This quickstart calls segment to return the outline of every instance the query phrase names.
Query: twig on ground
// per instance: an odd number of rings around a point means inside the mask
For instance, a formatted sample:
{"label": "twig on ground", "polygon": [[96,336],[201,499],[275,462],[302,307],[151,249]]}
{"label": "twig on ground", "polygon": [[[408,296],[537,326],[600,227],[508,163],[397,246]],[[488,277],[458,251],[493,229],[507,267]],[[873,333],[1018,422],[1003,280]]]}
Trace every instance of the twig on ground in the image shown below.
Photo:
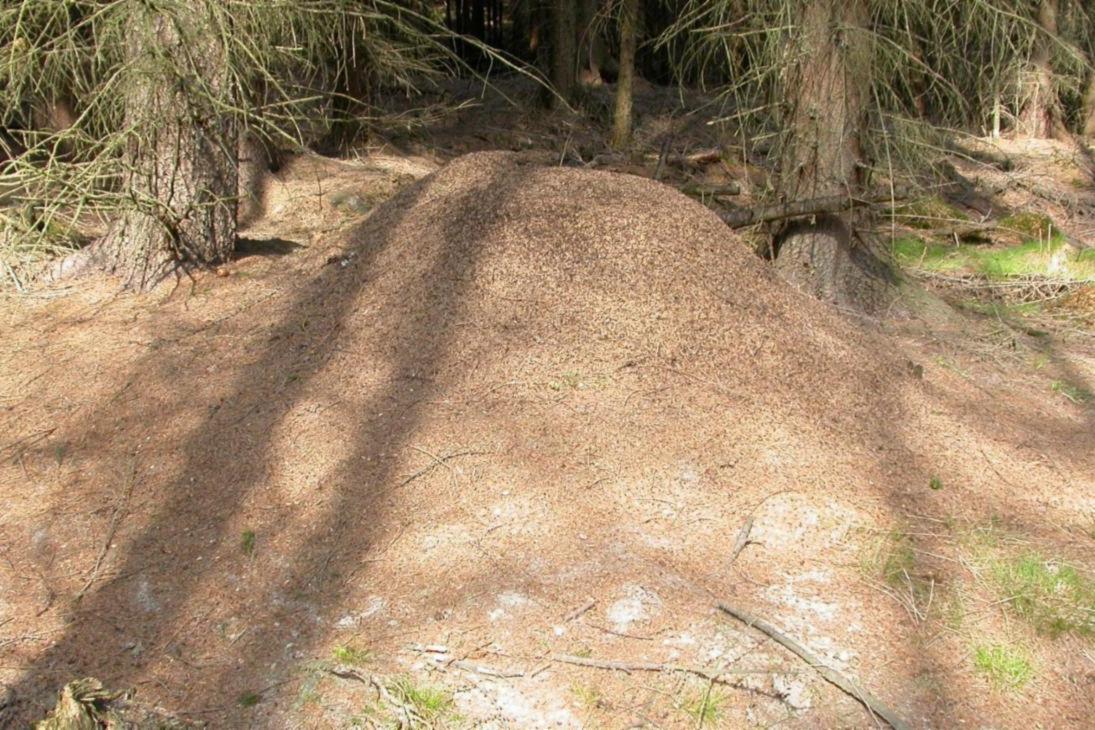
{"label": "twig on ground", "polygon": [[457,660],[449,665],[462,670],[487,676],[498,678],[521,678],[527,676],[526,672],[522,670],[512,671],[506,671],[464,660]]}
{"label": "twig on ground", "polygon": [[50,435],[58,429],[55,427],[46,429],[16,440],[0,448],[0,453],[9,450],[16,451],[19,446],[24,446],[24,450],[34,444]]}
{"label": "twig on ground", "polygon": [[9,264],[5,261],[0,261],[3,264],[6,271],[10,277],[16,289],[20,294],[25,293],[25,288],[15,272]]}
{"label": "twig on ground", "polygon": [[865,706],[869,712],[882,718],[895,730],[911,730],[909,726],[891,710],[847,677],[822,663],[820,659],[796,641],[785,634],[772,625],[741,610],[723,603],[717,603],[717,609],[762,632],[789,650],[813,668],[825,679]]}
{"label": "twig on ground", "polygon": [[120,521],[125,514],[133,491],[136,479],[137,464],[135,456],[130,463],[130,467],[123,493],[119,501],[115,506],[113,512],[105,539],[89,575],[86,581],[74,598],[74,602],[79,603],[98,577],[103,562],[110,549],[118,528]]}
{"label": "twig on ground", "polygon": [[47,595],[45,605],[35,613],[35,618],[41,617],[45,613],[51,608],[56,597],[56,593],[43,573],[40,569],[35,568],[35,572],[45,590]]}
{"label": "twig on ground", "polygon": [[662,144],[660,152],[653,175],[653,180],[660,181],[669,152],[670,147],[673,141],[674,135],[670,134],[665,139]]}
{"label": "twig on ground", "polygon": [[596,623],[589,623],[588,625],[594,628],[609,634],[620,637],[639,640],[652,641],[655,639],[657,634],[653,636],[645,636],[618,631]]}
{"label": "twig on ground", "polygon": [[432,463],[413,473],[401,481],[396,487],[397,489],[403,487],[424,475],[439,466],[447,466],[446,462],[463,456],[482,455],[490,452],[471,450],[460,451],[445,455],[439,457],[417,447],[412,447],[433,459]]}
{"label": "twig on ground", "polygon": [[753,523],[753,517],[749,515],[738,534],[728,563],[732,565],[749,542],[749,538]]}
{"label": "twig on ground", "polygon": [[[405,532],[405,525],[401,525],[395,536],[379,551],[375,557],[361,560],[357,566],[350,571],[349,577],[354,577],[364,565],[380,562],[384,559],[387,553],[402,536]],[[328,555],[323,564],[321,570],[325,571],[336,553],[332,550]]]}
{"label": "twig on ground", "polygon": [[563,623],[567,623],[576,619],[594,607],[596,603],[595,599],[590,598],[590,599],[580,606],[567,613],[563,618]]}
{"label": "twig on ground", "polygon": [[728,683],[728,677],[757,674],[770,674],[779,671],[774,668],[740,670],[736,669],[711,669],[700,667],[648,662],[627,662],[595,659],[570,655],[554,655],[546,658],[554,662],[627,673],[638,672],[683,673],[698,675],[713,682]]}
{"label": "twig on ground", "polygon": [[705,723],[708,705],[714,684],[714,678],[708,680],[708,683],[699,710],[696,714],[697,716],[697,728],[702,728]]}
{"label": "twig on ground", "polygon": [[414,727],[418,723],[424,723],[423,719],[413,707],[393,697],[380,678],[375,675],[366,675],[347,665],[338,665],[325,670],[330,674],[337,677],[357,681],[375,688],[381,699],[403,714],[408,727]]}

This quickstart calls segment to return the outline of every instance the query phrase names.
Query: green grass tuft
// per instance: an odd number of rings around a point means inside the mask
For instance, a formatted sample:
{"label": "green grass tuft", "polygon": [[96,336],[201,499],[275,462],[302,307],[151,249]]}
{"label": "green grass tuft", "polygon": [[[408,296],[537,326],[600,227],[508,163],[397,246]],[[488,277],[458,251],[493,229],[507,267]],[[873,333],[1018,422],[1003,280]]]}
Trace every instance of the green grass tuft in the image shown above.
{"label": "green grass tuft", "polygon": [[1054,637],[1069,633],[1087,636],[1095,635],[1095,581],[1069,565],[1046,559],[1037,553],[1030,552],[1017,557],[994,561],[991,565],[991,573],[999,591],[1013,612],[1030,623],[1038,631]]}
{"label": "green grass tuft", "polygon": [[682,701],[681,708],[701,727],[709,724],[716,725],[722,714],[722,709],[725,699],[721,693],[709,687],[704,690],[688,696]]}
{"label": "green grass tuft", "polygon": [[1056,380],[1051,385],[1051,389],[1076,404],[1081,404],[1089,402],[1095,397],[1089,390],[1062,380]]}
{"label": "green grass tuft", "polygon": [[868,575],[880,578],[886,584],[894,588],[902,588],[911,580],[916,568],[916,559],[915,548],[910,536],[898,530],[894,530],[882,536],[874,545],[861,566]]}
{"label": "green grass tuft", "polygon": [[238,701],[239,705],[243,707],[252,707],[258,704],[261,699],[260,694],[253,692],[247,692],[239,696]]}
{"label": "green grass tuft", "polygon": [[244,530],[241,535],[241,549],[244,554],[249,557],[253,555],[256,541],[256,533],[252,530]]}
{"label": "green grass tuft", "polygon": [[596,686],[584,684],[576,683],[571,687],[571,691],[582,707],[586,710],[591,712],[602,706],[602,699],[601,694]]}
{"label": "green grass tuft", "polygon": [[449,712],[454,704],[452,696],[448,691],[438,688],[422,685],[417,685],[409,678],[398,678],[390,685],[389,690],[397,700],[411,706],[424,719],[428,721],[436,720]]}
{"label": "green grass tuft", "polygon": [[347,645],[340,644],[334,647],[332,651],[332,657],[336,662],[356,666],[360,666],[369,663],[372,659],[372,655],[367,649],[363,649]]}
{"label": "green grass tuft", "polygon": [[1034,670],[1030,660],[1025,651],[1019,648],[1001,644],[977,646],[974,651],[974,666],[997,687],[1009,689],[1020,689],[1034,677]]}
{"label": "green grass tuft", "polygon": [[1049,216],[1039,213],[1025,211],[1015,213],[1002,219],[999,223],[999,227],[1018,233],[1028,240],[1045,240],[1051,238],[1058,230],[1053,221]]}

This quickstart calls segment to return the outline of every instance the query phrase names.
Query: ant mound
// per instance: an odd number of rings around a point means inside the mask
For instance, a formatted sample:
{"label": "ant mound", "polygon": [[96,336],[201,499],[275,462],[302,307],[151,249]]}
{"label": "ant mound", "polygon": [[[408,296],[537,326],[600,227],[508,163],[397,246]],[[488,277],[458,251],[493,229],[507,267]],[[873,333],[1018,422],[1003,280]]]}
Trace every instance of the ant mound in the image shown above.
{"label": "ant mound", "polygon": [[[967,578],[962,536],[946,525],[980,524],[991,515],[1029,515],[1031,534],[1087,513],[1095,471],[1086,406],[1048,397],[1043,384],[1012,392],[929,359],[933,350],[846,318],[781,281],[709,210],[661,184],[634,176],[526,164],[510,153],[466,155],[400,192],[353,229],[339,254],[306,246],[260,278],[208,277],[194,295],[149,308],[144,299],[46,301],[31,326],[10,326],[14,345],[0,349],[12,399],[2,402],[4,508],[0,544],[12,546],[0,566],[0,643],[15,637],[17,653],[0,668],[0,727],[39,717],[73,678],[99,677],[106,687],[143,687],[141,700],[177,710],[213,708],[214,726],[325,727],[346,724],[334,708],[362,706],[362,687],[316,678],[320,660],[369,665],[358,677],[389,688],[406,676],[449,684],[459,716],[509,727],[579,727],[571,688],[596,682],[606,697],[626,698],[648,680],[583,665],[592,660],[716,667],[763,672],[723,705],[729,725],[775,724],[815,702],[804,726],[846,725],[862,707],[712,607],[721,601],[776,625],[828,665],[870,679],[869,690],[905,718],[928,717],[943,725],[1007,716],[968,667],[972,632],[942,631],[925,643],[921,620],[941,587]],[[1090,715],[1079,668],[1067,668],[1030,705],[1043,726]],[[985,611],[983,636],[1011,635],[1010,618]],[[673,671],[651,691],[672,701],[684,686]],[[474,681],[455,672],[482,658],[495,674]]]}
{"label": "ant mound", "polygon": [[[615,420],[668,409],[684,418],[693,437],[701,426],[680,410],[684,403],[712,408],[706,427],[719,428],[748,419],[771,425],[797,419],[813,430],[824,421],[855,428],[886,393],[886,381],[901,370],[886,355],[886,345],[781,281],[766,264],[747,253],[737,237],[712,212],[678,192],[648,179],[611,173],[525,164],[509,153],[477,153],[459,159],[389,201],[352,236],[359,247],[346,260],[353,283],[337,286],[334,298],[359,291],[347,332],[363,346],[358,350],[384,370],[423,378],[424,390],[470,397],[477,388],[498,386],[487,401],[504,401],[516,390],[545,396],[515,399],[514,410],[539,409],[575,394],[591,402],[587,421],[610,413]],[[627,442],[641,436],[617,420]],[[667,391],[645,392],[644,384],[666,385]],[[663,416],[647,424],[658,429],[669,426]],[[626,405],[614,396],[629,393]]]}
{"label": "ant mound", "polygon": [[[96,676],[117,687],[154,675],[165,686],[237,709],[226,725],[246,724],[235,699],[276,683],[268,667],[294,666],[364,632],[378,656],[395,657],[408,640],[428,645],[471,626],[489,625],[492,639],[509,650],[539,653],[544,629],[591,596],[607,642],[630,632],[684,630],[676,621],[709,621],[710,596],[694,594],[724,568],[745,519],[765,551],[748,551],[739,559],[759,576],[782,576],[804,560],[854,566],[854,556],[831,552],[852,522],[868,523],[891,507],[886,489],[917,466],[905,444],[926,382],[912,377],[889,340],[852,323],[776,278],[711,211],[659,183],[626,175],[525,164],[513,154],[481,153],[461,158],[396,194],[353,230],[343,251],[304,283],[258,300],[255,285],[236,284],[250,302],[187,331],[171,321],[191,321],[175,310],[153,311],[141,326],[157,341],[121,368],[106,336],[85,344],[58,379],[83,371],[119,375],[96,405],[70,417],[56,438],[81,445],[80,493],[117,501],[119,473],[141,504],[126,518],[110,570],[79,603],[89,615],[110,615],[134,646],[176,646],[184,657],[231,651],[232,659],[198,677],[166,655],[148,666],[117,661],[119,640],[111,632],[66,630],[33,658],[19,695],[49,697],[70,677]],[[91,565],[105,534],[70,520],[42,539],[79,540]],[[41,496],[28,488],[19,508],[38,514]],[[845,615],[827,607],[825,630],[838,630]],[[58,480],[56,500],[71,500],[72,483]],[[118,340],[128,339],[132,318],[118,317]],[[28,582],[23,602],[38,605],[37,583]],[[132,442],[120,442],[126,424],[139,424]],[[226,298],[234,279],[214,281]],[[176,696],[153,698],[169,707],[183,701]],[[45,448],[42,463],[62,463]]]}

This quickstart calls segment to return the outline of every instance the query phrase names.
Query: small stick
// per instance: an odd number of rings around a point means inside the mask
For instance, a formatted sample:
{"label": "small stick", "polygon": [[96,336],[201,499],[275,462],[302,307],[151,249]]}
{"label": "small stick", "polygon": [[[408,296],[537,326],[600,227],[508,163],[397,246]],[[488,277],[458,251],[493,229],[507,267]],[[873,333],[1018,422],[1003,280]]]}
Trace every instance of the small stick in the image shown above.
{"label": "small stick", "polygon": [[79,603],[98,577],[103,562],[110,548],[118,527],[119,522],[128,508],[128,504],[133,491],[136,477],[136,459],[133,459],[130,465],[130,471],[125,489],[119,503],[115,506],[104,542],[86,581],[74,598],[74,603]]}
{"label": "small stick", "polygon": [[470,450],[456,452],[438,457],[426,451],[416,447],[412,447],[428,456],[433,460],[430,464],[407,477],[396,486],[397,489],[405,486],[416,479],[431,471],[438,466],[442,465],[450,469],[445,462],[459,457],[473,455],[482,455],[490,452]]}
{"label": "small stick", "polygon": [[825,679],[861,703],[869,712],[882,718],[895,730],[911,730],[909,726],[891,710],[847,677],[822,663],[820,659],[800,644],[770,624],[743,611],[723,603],[718,603],[716,608],[749,626],[759,630],[789,650],[816,670]]}
{"label": "small stick", "polygon": [[739,228],[755,224],[795,217],[802,217],[825,213],[837,213],[857,207],[909,198],[909,191],[902,189],[883,189],[858,195],[842,194],[763,205],[755,208],[736,210],[719,215],[730,228]]}
{"label": "small stick", "polygon": [[658,159],[653,176],[653,180],[658,181],[660,180],[665,164],[674,135],[671,134],[667,136],[662,145]]}
{"label": "small stick", "polygon": [[415,722],[422,720],[414,708],[405,703],[401,702],[392,696],[379,677],[372,675],[366,675],[347,665],[339,665],[325,670],[330,674],[340,678],[354,680],[374,687],[382,699],[396,709],[401,711],[405,717],[409,726],[415,726]]}
{"label": "small stick", "polygon": [[477,664],[473,662],[464,660],[459,660],[452,663],[451,666],[470,672],[492,677],[501,678],[520,678],[526,676],[526,672],[520,670],[509,672],[493,668],[489,666]]}
{"label": "small stick", "polygon": [[655,672],[672,673],[679,672],[695,674],[711,681],[723,681],[723,677],[730,676],[756,674],[770,674],[776,670],[770,669],[742,670],[733,670],[725,669],[721,670],[679,665],[645,662],[627,662],[595,659],[570,655],[555,655],[547,658],[551,661],[578,666],[624,672],[628,674],[632,672]]}
{"label": "small stick", "polygon": [[563,623],[567,623],[580,617],[594,607],[596,603],[595,599],[590,598],[587,602],[567,613],[563,618]]}
{"label": "small stick", "polygon": [[733,548],[731,552],[731,556],[729,562],[732,565],[749,542],[749,537],[753,523],[753,517],[749,516],[739,531]]}
{"label": "small stick", "polygon": [[590,623],[592,627],[609,634],[625,638],[650,641],[654,640],[656,636],[643,636],[614,630],[605,626],[594,623]]}

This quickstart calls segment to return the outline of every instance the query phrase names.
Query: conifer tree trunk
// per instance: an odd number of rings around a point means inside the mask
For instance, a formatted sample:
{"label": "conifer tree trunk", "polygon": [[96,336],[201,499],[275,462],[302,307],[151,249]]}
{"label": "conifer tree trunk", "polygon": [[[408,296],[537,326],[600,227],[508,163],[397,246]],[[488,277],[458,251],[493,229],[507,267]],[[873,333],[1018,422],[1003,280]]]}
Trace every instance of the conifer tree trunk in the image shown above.
{"label": "conifer tree trunk", "polygon": [[120,275],[128,287],[142,289],[154,286],[183,265],[214,265],[228,260],[236,242],[236,218],[238,127],[230,115],[209,100],[210,95],[224,96],[229,84],[224,48],[213,29],[203,0],[189,0],[177,15],[137,2],[130,20],[129,65],[124,91],[126,126],[130,130],[125,155],[128,171],[126,183],[136,205],[114,224],[101,246],[100,256],[108,269]]}
{"label": "conifer tree trunk", "polygon": [[552,81],[557,93],[568,102],[573,98],[576,78],[576,39],[577,9],[576,0],[554,0],[552,10],[552,28],[553,32],[552,55]]}
{"label": "conifer tree trunk", "polygon": [[[793,41],[794,60],[783,92],[791,108],[786,123],[789,136],[785,143],[781,163],[781,194],[788,201],[836,195],[854,195],[861,191],[862,136],[864,132],[870,57],[866,27],[869,18],[866,0],[805,0],[799,14],[800,25]],[[824,300],[861,309],[871,309],[876,302],[881,273],[874,258],[866,248],[858,245],[850,214],[822,214],[788,223],[776,238],[776,268],[792,284]]]}
{"label": "conifer tree trunk", "polygon": [[576,0],[577,12],[576,34],[577,46],[577,64],[579,68],[577,82],[582,85],[595,86],[603,82],[602,74],[606,51],[599,25],[599,18],[603,3],[599,0]]}
{"label": "conifer tree trunk", "polygon": [[1024,105],[1020,114],[1020,128],[1024,133],[1036,138],[1049,138],[1056,134],[1059,122],[1059,105],[1054,85],[1053,71],[1051,66],[1053,37],[1057,35],[1058,0],[1040,0],[1038,7],[1037,21],[1040,31],[1036,40],[1034,52],[1030,63],[1024,95]]}
{"label": "conifer tree trunk", "polygon": [[620,64],[618,81],[616,90],[615,109],[613,122],[612,145],[619,150],[629,145],[632,129],[632,107],[636,44],[638,28],[639,0],[622,0],[620,20]]}
{"label": "conifer tree trunk", "polygon": [[1084,137],[1090,141],[1095,142],[1095,71],[1090,71],[1088,79],[1088,84],[1084,100],[1082,127],[1081,131]]}

